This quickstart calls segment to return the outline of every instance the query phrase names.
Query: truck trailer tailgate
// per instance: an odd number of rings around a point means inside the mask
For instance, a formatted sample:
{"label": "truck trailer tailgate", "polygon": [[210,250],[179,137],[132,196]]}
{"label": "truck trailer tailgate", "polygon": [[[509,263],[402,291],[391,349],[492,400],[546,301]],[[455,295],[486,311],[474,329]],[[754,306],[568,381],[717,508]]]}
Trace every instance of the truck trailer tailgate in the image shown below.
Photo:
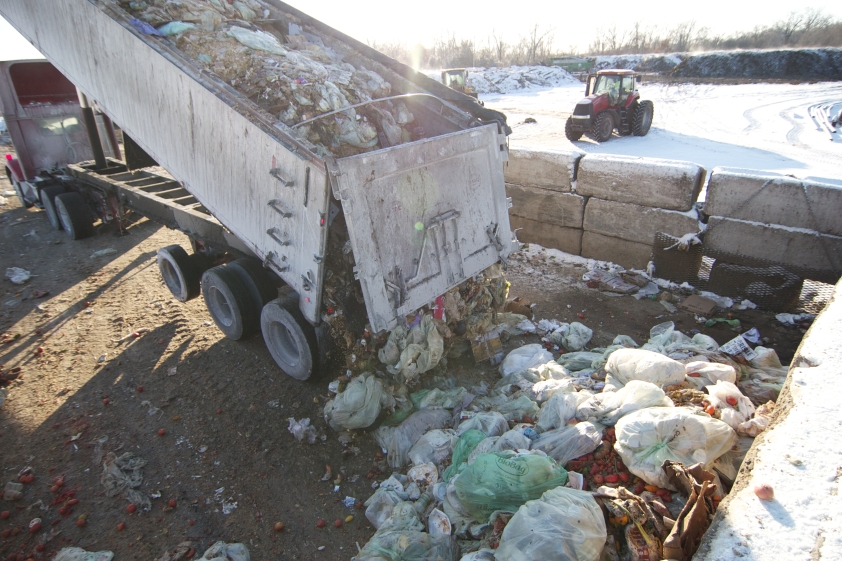
{"label": "truck trailer tailgate", "polygon": [[371,326],[376,331],[393,328],[403,316],[431,301],[451,288],[509,255],[516,245],[511,238],[502,169],[507,153],[504,137],[499,135],[494,124],[338,160],[339,172],[333,176],[334,194],[341,200],[356,261],[356,274],[361,284]]}

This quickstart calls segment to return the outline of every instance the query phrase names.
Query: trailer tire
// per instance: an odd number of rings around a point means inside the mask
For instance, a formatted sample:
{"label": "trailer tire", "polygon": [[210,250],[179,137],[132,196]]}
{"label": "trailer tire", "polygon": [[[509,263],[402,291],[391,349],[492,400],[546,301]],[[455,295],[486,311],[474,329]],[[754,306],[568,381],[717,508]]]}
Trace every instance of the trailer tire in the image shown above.
{"label": "trailer tire", "polygon": [[50,223],[55,230],[62,230],[62,225],[55,207],[55,197],[66,192],[63,186],[52,186],[43,188],[40,192],[40,196],[41,202]]}
{"label": "trailer tire", "polygon": [[645,136],[650,130],[654,114],[654,106],[652,101],[648,100],[645,100],[640,102],[634,116],[633,129],[633,134],[636,136]]}
{"label": "trailer tire", "polygon": [[240,277],[247,288],[255,310],[255,317],[259,320],[263,307],[272,300],[278,297],[278,291],[269,274],[258,259],[250,258],[241,258],[227,264],[227,266],[235,271]]}
{"label": "trailer tire", "polygon": [[298,294],[292,294],[285,297],[275,299],[264,306],[261,315],[261,327],[265,343],[276,364],[290,377],[303,381],[309,379],[317,366],[318,346],[315,330],[306,320],[298,307]]}
{"label": "trailer tire", "polygon": [[600,143],[608,141],[612,137],[614,127],[612,119],[608,112],[605,111],[597,115],[593,125],[593,130],[587,134],[590,138]]}
{"label": "trailer tire", "polygon": [[71,239],[76,240],[91,236],[95,233],[91,211],[84,199],[79,193],[73,192],[68,192],[56,196],[54,199],[54,207],[62,226],[66,233]]}
{"label": "trailer tire", "polygon": [[180,245],[171,245],[159,249],[157,253],[157,261],[160,273],[166,285],[174,297],[181,302],[188,301],[199,296],[201,289],[201,280],[203,272],[207,269],[204,256],[200,254],[189,255]]}
{"label": "trailer tire", "polygon": [[235,340],[239,340],[251,334],[259,324],[254,309],[249,292],[239,275],[231,268],[221,265],[209,269],[202,274],[201,285],[201,290],[207,308],[216,324],[226,337]]}
{"label": "trailer tire", "polygon": [[576,141],[580,140],[583,134],[581,131],[574,131],[572,128],[572,117],[569,117],[566,122],[565,129],[565,134],[568,140],[572,141]]}

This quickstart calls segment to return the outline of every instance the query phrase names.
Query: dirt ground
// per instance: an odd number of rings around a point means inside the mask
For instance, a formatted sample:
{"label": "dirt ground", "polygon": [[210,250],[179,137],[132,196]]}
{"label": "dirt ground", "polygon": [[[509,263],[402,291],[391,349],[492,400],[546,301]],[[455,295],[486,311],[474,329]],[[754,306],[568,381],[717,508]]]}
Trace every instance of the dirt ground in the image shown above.
{"label": "dirt ground", "polygon": [[[18,480],[18,472],[30,465],[35,477],[18,502],[0,501],[0,509],[12,512],[9,520],[0,520],[0,530],[12,530],[8,538],[0,538],[0,560],[48,559],[66,545],[115,552],[115,559],[154,559],[188,539],[199,553],[217,540],[246,543],[254,560],[350,559],[374,532],[361,511],[345,507],[346,495],[364,501],[373,493],[372,484],[389,476],[371,436],[361,431],[350,446],[343,446],[321,417],[329,382],[345,372],[337,366],[302,384],[280,373],[258,335],[241,342],[226,340],[212,322],[201,297],[182,305],[171,296],[157,272],[156,249],[173,243],[189,246],[186,236],[139,217],[124,237],[116,237],[111,226],[98,227],[97,236],[74,242],[51,228],[42,210],[21,208],[13,195],[0,208],[0,264],[29,270],[34,276],[23,286],[0,280],[0,372],[9,373],[20,367],[18,378],[7,385],[8,398],[0,412],[0,484]],[[513,259],[507,275],[512,284],[510,296],[523,295],[535,303],[536,317],[581,322],[595,330],[591,346],[605,346],[619,333],[644,343],[652,326],[670,320],[685,334],[696,328],[723,343],[736,335],[730,328],[706,328],[685,312],[670,314],[657,302],[613,295],[585,287],[583,266],[564,266],[541,256]],[[107,494],[100,480],[104,455],[129,451],[146,460],[140,491],[154,497],[150,512],[126,513],[127,499]],[[756,326],[788,363],[803,334],[800,329],[781,326],[769,312],[733,312],[746,329]],[[289,418],[310,418],[327,439],[311,445],[298,443],[287,430]],[[450,362],[449,373],[497,381],[497,368],[465,358]],[[512,338],[505,350],[538,341],[535,335]],[[42,518],[43,528],[33,535],[27,528],[33,518]],[[62,515],[58,509],[74,496],[79,502]],[[64,486],[51,493],[55,477],[63,478]],[[93,252],[113,248],[110,255],[92,257]],[[327,464],[332,467],[332,478],[322,481]],[[0,193],[13,189],[3,176]],[[333,521],[355,518],[337,529]],[[284,522],[284,531],[274,531],[276,521]],[[76,527],[80,515],[87,516],[84,526]],[[320,518],[328,522],[325,528],[316,528]]]}

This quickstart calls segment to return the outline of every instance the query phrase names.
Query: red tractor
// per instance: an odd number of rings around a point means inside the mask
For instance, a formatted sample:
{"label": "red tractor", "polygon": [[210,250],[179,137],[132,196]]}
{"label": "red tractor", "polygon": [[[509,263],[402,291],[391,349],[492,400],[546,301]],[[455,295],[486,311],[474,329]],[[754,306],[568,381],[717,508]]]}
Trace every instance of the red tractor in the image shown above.
{"label": "red tractor", "polygon": [[578,141],[584,133],[597,142],[604,142],[610,139],[615,128],[621,136],[629,135],[642,136],[647,134],[651,126],[654,112],[653,102],[641,99],[635,84],[640,77],[634,71],[622,69],[608,69],[588,76],[585,98],[577,104],[572,115],[566,122],[565,131],[567,138],[572,141]]}

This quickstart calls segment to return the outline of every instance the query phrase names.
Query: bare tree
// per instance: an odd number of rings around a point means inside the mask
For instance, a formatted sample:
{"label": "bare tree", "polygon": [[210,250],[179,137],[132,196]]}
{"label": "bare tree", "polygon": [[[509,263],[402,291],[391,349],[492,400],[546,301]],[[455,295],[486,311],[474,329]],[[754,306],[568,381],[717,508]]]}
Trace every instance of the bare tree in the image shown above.
{"label": "bare tree", "polygon": [[541,30],[538,24],[535,24],[526,36],[522,37],[519,46],[521,47],[522,53],[525,59],[525,64],[529,65],[539,61],[542,56],[551,51],[552,43],[552,33],[555,29],[551,28],[544,31]]}
{"label": "bare tree", "polygon": [[498,36],[497,31],[493,29],[491,39],[496,64],[502,64],[506,57],[507,52],[510,48],[503,39],[502,35]]}
{"label": "bare tree", "polygon": [[775,24],[775,28],[778,32],[784,45],[790,45],[793,41],[793,37],[802,27],[804,20],[804,14],[802,13],[790,12],[789,16],[784,20],[779,21]]}
{"label": "bare tree", "polygon": [[696,23],[694,20],[679,23],[670,33],[670,38],[672,50],[678,52],[683,52],[689,50],[693,40]]}

